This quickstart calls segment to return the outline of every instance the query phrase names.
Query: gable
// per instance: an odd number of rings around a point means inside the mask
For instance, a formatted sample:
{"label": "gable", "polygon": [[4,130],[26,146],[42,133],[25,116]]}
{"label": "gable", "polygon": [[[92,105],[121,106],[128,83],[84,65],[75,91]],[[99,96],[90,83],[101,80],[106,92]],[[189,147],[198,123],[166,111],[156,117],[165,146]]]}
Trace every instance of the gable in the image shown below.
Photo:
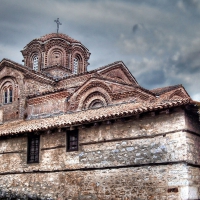
{"label": "gable", "polygon": [[96,71],[103,77],[107,79],[110,79],[117,82],[132,85],[138,85],[137,81],[136,80],[132,75],[128,69],[124,64],[123,62],[116,62],[114,63],[99,69]]}
{"label": "gable", "polygon": [[183,86],[182,85],[178,85],[180,86],[177,86],[173,88],[170,89],[172,90],[168,90],[165,92],[161,93],[161,96],[160,94],[159,99],[168,100],[182,99],[186,99],[189,98],[190,100],[190,97]]}
{"label": "gable", "polygon": [[1,74],[5,67],[10,71],[5,73],[9,73],[15,70],[15,73],[19,73],[23,74],[23,77],[26,78],[30,78],[39,82],[46,83],[52,85],[56,84],[55,83],[55,81],[41,73],[27,68],[27,67],[14,62],[10,60],[4,59],[0,62],[0,73],[1,71]]}
{"label": "gable", "polygon": [[0,94],[1,116],[1,122],[11,121],[23,118],[25,113],[26,105],[26,100],[27,96],[44,92],[48,91],[53,89],[52,85],[55,82],[47,78],[40,74],[31,71],[20,65],[8,60],[4,59],[0,64]]}

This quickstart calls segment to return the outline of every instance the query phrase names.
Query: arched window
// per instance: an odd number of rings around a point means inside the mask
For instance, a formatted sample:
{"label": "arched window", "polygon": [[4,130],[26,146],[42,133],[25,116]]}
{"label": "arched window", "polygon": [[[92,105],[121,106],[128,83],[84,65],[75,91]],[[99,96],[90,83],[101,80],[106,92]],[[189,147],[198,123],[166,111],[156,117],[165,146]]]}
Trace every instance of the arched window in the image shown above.
{"label": "arched window", "polygon": [[38,71],[38,55],[34,55],[33,58],[33,70]]}
{"label": "arched window", "polygon": [[78,74],[78,73],[82,72],[82,64],[83,64],[81,55],[79,54],[75,54],[74,58],[73,59],[72,73],[74,74]]}
{"label": "arched window", "polygon": [[76,57],[74,58],[73,69],[73,73],[76,74],[78,73],[79,59],[80,58]]}
{"label": "arched window", "polygon": [[9,102],[11,103],[13,100],[13,91],[11,86],[9,89]]}
{"label": "arched window", "polygon": [[4,90],[4,103],[7,104],[8,102],[8,92],[6,87]]}
{"label": "arched window", "polygon": [[9,87],[5,87],[3,92],[4,94],[4,104],[11,103],[12,103],[13,99],[13,90],[11,86]]}

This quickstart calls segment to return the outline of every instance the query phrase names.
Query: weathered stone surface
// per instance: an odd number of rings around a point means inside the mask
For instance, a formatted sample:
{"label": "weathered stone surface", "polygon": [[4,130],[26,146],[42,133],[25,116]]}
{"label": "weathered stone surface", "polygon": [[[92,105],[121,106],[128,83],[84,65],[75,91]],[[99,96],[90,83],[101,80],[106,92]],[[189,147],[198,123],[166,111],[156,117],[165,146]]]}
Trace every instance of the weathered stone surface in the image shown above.
{"label": "weathered stone surface", "polygon": [[70,152],[66,152],[66,131],[55,131],[41,134],[40,138],[40,162],[33,164],[27,164],[27,136],[23,136],[4,140],[0,140],[0,190],[4,195],[10,192],[14,195],[18,196],[22,195],[44,199],[92,199],[90,200],[99,199],[169,199],[184,199],[183,197],[187,192],[187,199],[198,198],[199,185],[200,177],[198,168],[188,166],[181,162],[188,161],[194,163],[199,160],[198,154],[199,150],[199,137],[180,130],[185,127],[184,120],[184,113],[180,110],[171,115],[161,114],[153,117],[145,116],[141,119],[131,118],[125,121],[118,121],[108,124],[102,123],[97,127],[79,128],[79,151]]}
{"label": "weathered stone surface", "polygon": [[[128,199],[132,200],[141,199],[147,200],[148,199],[154,199],[158,200],[163,199],[174,199],[178,200],[187,198],[188,199],[198,199],[198,189],[200,189],[199,176],[195,176],[191,178],[192,182],[188,182],[188,173],[199,173],[199,170],[182,164],[174,164],[176,165],[160,166],[134,167],[113,169],[95,170],[50,173],[36,173],[26,174],[4,175],[4,177],[0,179],[1,191],[7,192],[11,191],[19,195],[22,193],[26,195],[34,195],[41,198],[47,199],[47,198],[64,200],[65,199],[93,199],[91,200],[100,199]],[[189,189],[190,193],[186,193]],[[186,196],[183,198],[184,193]]]}

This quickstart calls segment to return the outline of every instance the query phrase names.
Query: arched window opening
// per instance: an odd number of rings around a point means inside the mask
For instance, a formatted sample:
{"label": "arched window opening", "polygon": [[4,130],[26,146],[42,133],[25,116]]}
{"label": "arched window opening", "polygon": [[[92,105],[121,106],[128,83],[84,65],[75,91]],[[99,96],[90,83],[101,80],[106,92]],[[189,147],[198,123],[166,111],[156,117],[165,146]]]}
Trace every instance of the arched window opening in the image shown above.
{"label": "arched window opening", "polygon": [[4,91],[4,103],[7,104],[8,102],[8,96],[7,87]]}
{"label": "arched window opening", "polygon": [[35,55],[33,58],[33,70],[38,71],[38,59],[39,61],[38,55]]}
{"label": "arched window opening", "polygon": [[92,101],[89,106],[89,108],[99,108],[104,106],[104,105],[102,101],[97,99],[97,100]]}
{"label": "arched window opening", "polygon": [[82,60],[81,56],[78,54],[76,54],[75,58],[74,56],[73,65],[73,71],[72,69],[73,73],[73,74],[77,74],[81,72]]}
{"label": "arched window opening", "polygon": [[13,100],[13,92],[11,86],[9,89],[9,102],[11,103]]}
{"label": "arched window opening", "polygon": [[75,57],[74,60],[74,64],[73,68],[74,66],[73,73],[76,74],[78,73],[79,60],[78,57]]}
{"label": "arched window opening", "polygon": [[12,103],[13,101],[13,91],[12,87],[8,87],[4,88],[4,93],[3,91],[4,95],[4,104]]}

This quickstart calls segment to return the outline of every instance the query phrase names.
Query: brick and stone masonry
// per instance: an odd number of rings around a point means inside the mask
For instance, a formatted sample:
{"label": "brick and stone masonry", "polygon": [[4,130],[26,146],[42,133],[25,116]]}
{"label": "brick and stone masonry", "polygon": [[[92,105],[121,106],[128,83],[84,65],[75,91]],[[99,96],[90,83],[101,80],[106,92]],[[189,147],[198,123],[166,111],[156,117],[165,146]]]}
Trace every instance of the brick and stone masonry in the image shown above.
{"label": "brick and stone masonry", "polygon": [[[32,40],[22,51],[24,58],[24,66],[4,58],[0,63],[0,90],[1,94],[0,103],[0,199],[38,199],[73,200],[200,200],[200,127],[198,111],[199,102],[194,102],[182,85],[178,85],[148,90],[141,87],[121,60],[92,71],[86,71],[90,54],[89,50],[79,42],[64,34],[48,34],[40,38]],[[12,88],[12,93],[5,94],[7,87]],[[29,138],[38,138],[39,143]]]}

